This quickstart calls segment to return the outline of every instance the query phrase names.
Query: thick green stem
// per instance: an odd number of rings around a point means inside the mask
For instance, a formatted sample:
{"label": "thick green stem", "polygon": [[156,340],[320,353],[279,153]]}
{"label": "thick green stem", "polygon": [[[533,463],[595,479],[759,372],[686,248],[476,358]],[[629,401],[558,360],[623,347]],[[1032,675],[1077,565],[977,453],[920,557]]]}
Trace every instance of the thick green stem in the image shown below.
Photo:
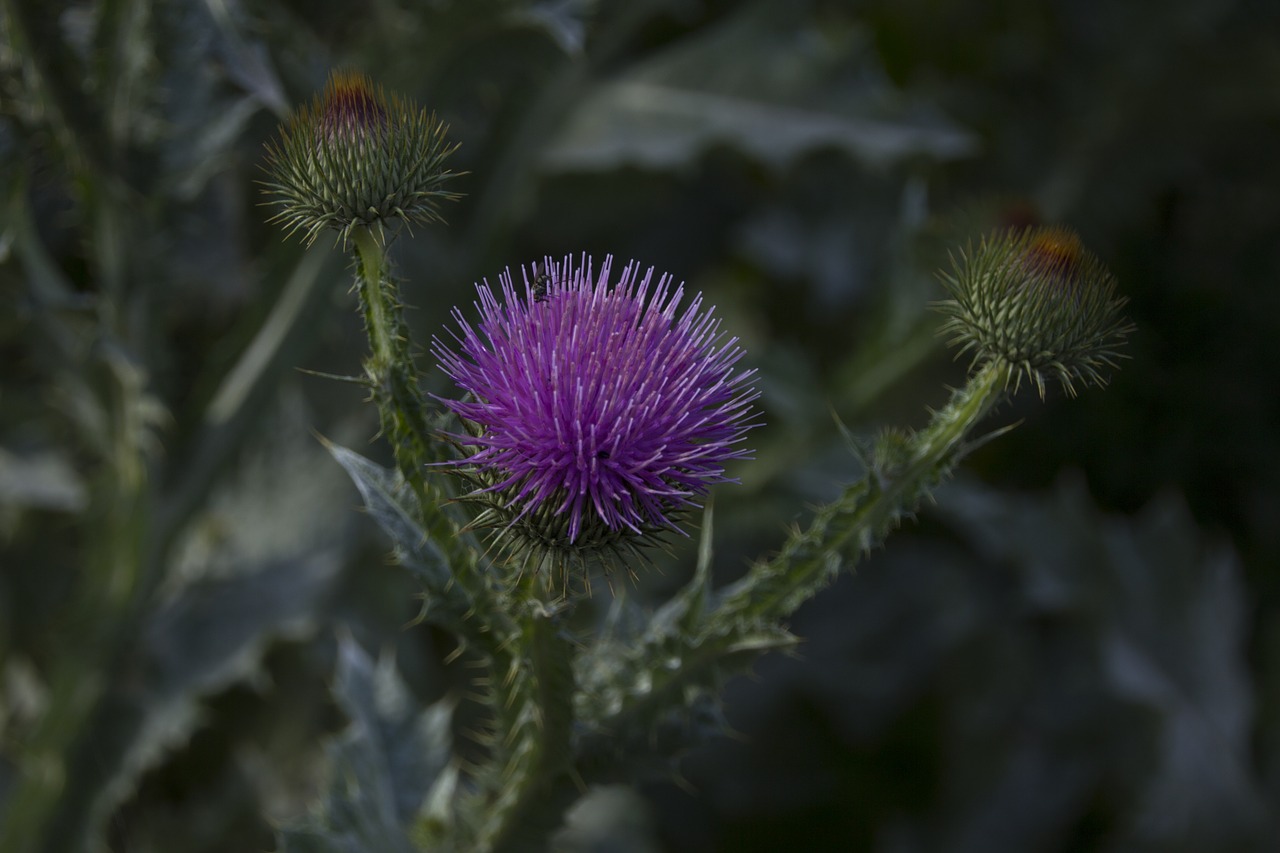
{"label": "thick green stem", "polygon": [[396,309],[386,298],[390,295],[382,285],[387,266],[384,247],[382,243],[381,226],[374,226],[378,231],[367,228],[357,228],[351,233],[356,246],[359,264],[360,294],[366,314],[366,329],[371,345],[373,360],[380,365],[392,364],[396,359],[395,342],[397,332],[392,319]]}
{"label": "thick green stem", "polygon": [[[422,526],[446,554],[453,569],[454,595],[435,590],[441,601],[464,601],[468,612],[453,612],[454,621],[480,627],[462,633],[479,651],[487,676],[479,682],[495,715],[490,743],[492,754],[476,780],[477,791],[470,804],[468,849],[495,850],[528,816],[533,799],[568,753],[572,676],[567,643],[558,633],[550,610],[538,595],[535,573],[530,573],[525,587],[505,594],[485,574],[471,570],[474,544],[445,509],[450,496],[438,478],[426,479],[427,464],[444,458],[444,449],[428,424],[428,401],[422,392],[399,302],[396,282],[390,271],[380,230],[357,228],[352,232],[357,258],[357,284],[371,350],[365,365],[385,438],[390,442],[400,474],[413,492]],[[450,842],[447,828],[425,819],[415,830],[416,840],[426,850]]]}
{"label": "thick green stem", "polygon": [[992,361],[983,365],[934,417],[926,428],[908,438],[886,458],[874,458],[864,479],[849,487],[841,498],[821,510],[808,529],[794,533],[775,558],[755,565],[747,576],[727,593],[716,621],[726,617],[756,623],[786,619],[799,605],[823,588],[858,552],[865,552],[881,543],[902,516],[913,511],[934,486],[944,479],[969,445],[968,435],[1003,399],[1012,369],[1002,362]]}
{"label": "thick green stem", "polygon": [[[880,544],[903,516],[910,513],[948,473],[971,445],[969,437],[975,428],[1003,399],[1012,368],[999,362],[983,366],[921,432],[884,442],[869,459],[867,475],[847,488],[840,498],[821,508],[807,529],[794,531],[775,558],[756,564],[742,580],[719,593],[719,603],[693,625],[681,625],[646,636],[606,685],[595,685],[598,690],[623,697],[618,708],[605,719],[587,721],[599,735],[581,740],[578,753],[579,770],[587,777],[616,753],[624,738],[643,735],[669,707],[670,698],[692,690],[712,691],[724,678],[743,670],[758,653],[787,646],[792,639],[780,626],[800,606],[856,562],[859,555]],[[674,669],[654,668],[653,660],[679,660],[681,665]]]}
{"label": "thick green stem", "polygon": [[414,840],[422,850],[498,851],[543,848],[546,836],[560,823],[560,812],[547,808],[548,799],[558,790],[570,765],[574,691],[573,646],[561,630],[558,603],[543,598],[544,588],[535,573],[530,572],[505,601],[516,612],[512,628],[485,661],[486,675],[476,683],[485,690],[483,702],[494,713],[487,735],[480,737],[490,751],[473,776],[474,791],[459,806],[459,821],[447,825],[426,817],[415,829]]}
{"label": "thick green stem", "polygon": [[402,314],[397,285],[390,273],[379,225],[375,229],[355,228],[353,234],[358,260],[357,281],[371,352],[365,364],[366,371],[372,384],[384,434],[392,446],[397,466],[406,480],[425,503],[428,493],[422,467],[433,460],[430,450],[433,443],[427,417],[428,405],[421,389]]}
{"label": "thick green stem", "polygon": [[522,593],[529,607],[515,653],[518,667],[512,686],[514,703],[507,712],[499,715],[503,744],[496,751],[495,758],[505,758],[499,777],[500,787],[488,793],[495,797],[476,845],[481,850],[527,849],[544,841],[547,833],[560,823],[560,815],[545,808],[546,798],[570,764],[575,684],[572,663],[572,647],[558,626],[558,616],[539,598],[537,578],[531,578],[532,582]]}
{"label": "thick green stem", "polygon": [[397,469],[413,493],[417,519],[429,537],[445,553],[453,572],[450,582],[462,590],[469,607],[454,617],[474,622],[478,630],[468,632],[468,640],[490,659],[503,660],[504,628],[512,622],[491,577],[470,568],[475,565],[476,542],[450,510],[451,495],[442,477],[427,478],[428,464],[445,459],[446,450],[430,421],[431,406],[421,387],[399,299],[397,282],[391,273],[379,225],[373,229],[357,228],[352,233],[357,255],[357,285],[371,349],[364,366],[380,417],[381,431],[392,447]]}

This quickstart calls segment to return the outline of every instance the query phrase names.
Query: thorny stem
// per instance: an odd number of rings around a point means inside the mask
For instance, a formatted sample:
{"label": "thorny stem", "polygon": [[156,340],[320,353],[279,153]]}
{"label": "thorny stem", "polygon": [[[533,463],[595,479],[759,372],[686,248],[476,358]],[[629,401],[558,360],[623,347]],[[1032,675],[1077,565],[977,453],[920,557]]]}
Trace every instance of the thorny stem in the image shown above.
{"label": "thorny stem", "polygon": [[[716,683],[764,650],[786,647],[788,635],[777,627],[861,555],[881,543],[903,515],[911,512],[947,474],[972,445],[968,438],[976,426],[1003,401],[1013,368],[1003,362],[990,362],[981,368],[931,420],[930,424],[905,442],[893,459],[870,459],[866,476],[846,489],[841,497],[820,509],[808,528],[794,531],[775,558],[755,564],[744,579],[717,593],[718,602],[694,623],[650,635],[627,659],[644,670],[645,689],[623,689],[626,699],[607,719],[592,721],[592,728],[602,735],[583,740],[577,760],[584,775],[592,775],[600,760],[617,751],[619,733],[635,734],[670,706],[672,699],[691,689],[712,690]],[[651,661],[662,657],[683,662],[677,670],[652,669]],[[623,680],[640,677],[634,668]]]}
{"label": "thorny stem", "polygon": [[902,515],[910,512],[943,479],[969,446],[967,436],[1003,400],[1013,369],[1007,363],[993,360],[983,365],[940,411],[936,412],[928,426],[910,438],[903,458],[885,468],[868,470],[865,479],[847,490],[844,496],[821,511],[808,529],[792,534],[776,557],[755,565],[746,577],[729,590],[715,618],[752,621],[774,621],[788,617],[801,603],[820,591],[849,559],[850,544],[863,553],[878,545]]}
{"label": "thorny stem", "polygon": [[[534,834],[546,816],[539,813],[538,802],[569,766],[573,687],[572,649],[559,627],[557,603],[547,600],[539,572],[527,571],[516,589],[504,596],[480,574],[462,570],[453,576],[474,604],[466,622],[486,626],[485,631],[467,632],[482,654],[488,677],[485,681],[495,715],[490,743],[492,752],[486,770],[478,777],[473,845],[477,850],[498,850]],[[444,454],[427,421],[428,403],[421,391],[401,312],[395,280],[390,273],[380,231],[357,227],[353,232],[357,260],[357,283],[371,350],[365,365],[384,434],[392,446],[399,471],[417,496],[423,523],[441,547],[457,553],[453,565],[463,567],[459,527],[448,520],[442,506],[449,499],[436,480],[425,480],[426,466]],[[431,827],[419,827],[423,841],[430,841]]]}
{"label": "thorny stem", "polygon": [[[357,284],[371,350],[365,366],[385,437],[391,444],[399,471],[416,495],[420,519],[431,537],[448,554],[455,569],[453,578],[471,603],[471,613],[455,614],[460,623],[478,628],[464,632],[465,638],[477,647],[487,674],[481,683],[495,716],[488,739],[491,755],[476,780],[469,841],[475,850],[497,850],[526,834],[522,828],[537,820],[538,797],[567,766],[572,718],[573,678],[569,643],[559,631],[554,605],[542,599],[539,573],[529,571],[516,590],[503,594],[486,575],[467,569],[468,538],[445,510],[449,497],[437,478],[425,479],[426,466],[442,457],[443,451],[428,422],[428,402],[421,391],[393,276],[389,271],[381,232],[360,227],[353,231],[357,260]],[[437,828],[429,821],[419,824],[416,832],[420,844],[433,846],[444,840],[436,837]]]}
{"label": "thorny stem", "polygon": [[499,790],[487,792],[496,796],[492,813],[478,840],[480,850],[505,850],[525,844],[541,834],[542,824],[558,822],[559,814],[550,815],[541,807],[553,784],[570,766],[575,684],[572,665],[573,649],[560,627],[562,603],[548,600],[545,586],[535,572],[526,572],[514,600],[526,603],[518,643],[523,657],[513,672],[511,707],[499,715],[497,756],[504,757]]}
{"label": "thorny stem", "polygon": [[546,599],[544,586],[535,572],[528,572],[510,593],[509,606],[517,611],[513,629],[485,661],[486,673],[477,683],[484,693],[482,700],[494,716],[477,739],[488,748],[488,756],[473,772],[474,791],[465,798],[457,823],[451,827],[425,815],[415,828],[414,839],[421,850],[501,851],[527,849],[557,826],[561,813],[546,807],[570,767],[575,685],[572,663],[574,649],[560,627],[563,603]]}
{"label": "thorny stem", "polygon": [[422,468],[429,460],[430,431],[426,421],[426,402],[419,385],[417,372],[405,331],[396,283],[390,275],[380,224],[369,228],[355,228],[352,233],[356,245],[358,290],[372,352],[364,365],[373,389],[373,398],[378,407],[383,433],[391,444],[399,470],[421,499],[427,497]]}
{"label": "thorny stem", "polygon": [[451,496],[441,478],[426,479],[427,466],[444,458],[445,449],[429,422],[430,403],[422,391],[400,303],[397,283],[390,270],[380,224],[369,228],[357,228],[352,231],[357,257],[356,282],[371,350],[364,367],[380,417],[381,430],[393,451],[397,469],[414,494],[419,521],[430,538],[444,551],[454,569],[453,580],[465,593],[473,608],[465,620],[478,626],[465,637],[489,659],[502,659],[507,656],[501,646],[513,625],[488,577],[467,567],[474,565],[475,542],[449,510]]}

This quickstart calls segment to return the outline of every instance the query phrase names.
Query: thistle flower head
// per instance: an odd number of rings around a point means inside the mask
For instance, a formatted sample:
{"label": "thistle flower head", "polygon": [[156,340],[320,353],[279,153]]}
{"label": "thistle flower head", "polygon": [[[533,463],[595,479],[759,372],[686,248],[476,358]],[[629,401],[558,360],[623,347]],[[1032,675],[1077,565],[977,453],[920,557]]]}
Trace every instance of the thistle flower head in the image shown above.
{"label": "thistle flower head", "polygon": [[672,287],[672,278],[628,263],[613,288],[608,285],[613,260],[607,257],[595,277],[589,257],[579,264],[546,262],[543,274],[525,275],[522,288],[504,271],[497,291],[486,283],[477,286],[479,322],[475,327],[456,309],[452,346],[436,338],[433,350],[442,368],[465,394],[462,400],[441,400],[467,424],[469,433],[454,436],[465,456],[451,465],[475,486],[470,496],[483,504],[480,520],[496,528],[503,548],[532,558],[535,565],[566,555],[580,562],[593,553],[607,561],[621,553],[635,553],[675,526],[712,484],[726,482],[725,463],[751,453],[739,446],[751,425],[754,371],[735,368],[743,354],[735,338],[725,339],[711,309],[705,309],[700,293],[682,307],[683,286]]}
{"label": "thistle flower head", "polygon": [[942,279],[951,298],[935,306],[948,317],[942,328],[961,353],[972,353],[975,364],[998,360],[1010,366],[1015,390],[1024,377],[1035,384],[1043,397],[1047,381],[1056,379],[1070,395],[1075,393],[1075,383],[1105,385],[1104,369],[1115,367],[1125,340],[1133,328],[1120,313],[1128,300],[1116,295],[1116,279],[1094,255],[1087,251],[1073,231],[1059,227],[1034,227],[1001,231],[982,240],[976,249],[965,250],[954,262],[954,271]]}
{"label": "thistle flower head", "polygon": [[412,104],[375,87],[366,76],[356,73],[334,72],[322,94],[299,109],[281,129],[280,143],[269,143],[265,189],[279,209],[273,218],[293,232],[301,230],[310,244],[327,227],[337,230],[344,240],[354,228],[397,219],[410,223],[439,219],[438,203],[458,196],[439,187],[454,174],[443,168],[443,162],[457,148],[445,141],[446,125]]}

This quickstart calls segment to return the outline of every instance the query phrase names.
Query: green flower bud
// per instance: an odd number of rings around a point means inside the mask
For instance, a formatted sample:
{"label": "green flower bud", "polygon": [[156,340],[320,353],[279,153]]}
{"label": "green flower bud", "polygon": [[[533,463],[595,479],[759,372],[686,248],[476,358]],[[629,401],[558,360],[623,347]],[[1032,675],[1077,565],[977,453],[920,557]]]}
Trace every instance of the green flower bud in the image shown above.
{"label": "green flower bud", "polygon": [[997,360],[1009,366],[1015,392],[1024,377],[1034,383],[1043,398],[1047,381],[1057,379],[1070,396],[1076,394],[1075,383],[1105,385],[1104,369],[1115,367],[1126,338],[1133,328],[1120,312],[1128,300],[1116,295],[1115,277],[1094,255],[1087,251],[1073,231],[1059,227],[1034,227],[998,232],[953,258],[954,272],[943,275],[943,283],[951,298],[934,306],[948,317],[941,331],[951,336],[949,343],[960,347],[959,354],[972,353],[974,366]]}
{"label": "green flower bud", "polygon": [[336,229],[345,241],[353,229],[399,218],[407,223],[440,220],[438,202],[455,199],[459,195],[439,189],[441,184],[455,174],[443,169],[443,161],[458,147],[445,141],[446,126],[433,116],[394,95],[389,97],[362,74],[334,72],[322,94],[300,109],[281,129],[280,144],[269,143],[265,191],[280,208],[271,220],[284,223],[290,234],[302,229],[309,244],[324,228]]}

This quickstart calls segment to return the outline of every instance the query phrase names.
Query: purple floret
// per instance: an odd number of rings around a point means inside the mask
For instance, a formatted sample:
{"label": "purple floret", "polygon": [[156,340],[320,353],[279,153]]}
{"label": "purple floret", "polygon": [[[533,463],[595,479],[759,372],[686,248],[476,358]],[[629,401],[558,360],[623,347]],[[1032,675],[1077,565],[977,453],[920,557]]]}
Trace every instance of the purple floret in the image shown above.
{"label": "purple floret", "polygon": [[679,311],[684,287],[671,288],[672,277],[664,273],[654,284],[652,267],[640,279],[638,263],[627,264],[614,288],[608,286],[612,257],[607,257],[593,281],[591,260],[585,256],[576,269],[570,259],[546,265],[545,277],[524,275],[524,290],[518,293],[509,270],[500,275],[500,299],[487,282],[477,286],[480,324],[473,327],[456,308],[455,349],[436,338],[432,349],[440,365],[464,393],[464,400],[442,399],[443,404],[478,427],[480,434],[453,436],[474,453],[453,463],[483,476],[487,492],[504,494],[515,520],[552,501],[555,515],[568,514],[567,538],[571,544],[597,519],[611,530],[643,532],[674,525],[673,515],[690,506],[713,484],[727,481],[725,463],[751,454],[739,446],[753,424],[751,403],[759,394],[749,383],[756,371],[733,369],[743,354],[734,337],[724,341],[712,308],[703,310],[700,293]]}

